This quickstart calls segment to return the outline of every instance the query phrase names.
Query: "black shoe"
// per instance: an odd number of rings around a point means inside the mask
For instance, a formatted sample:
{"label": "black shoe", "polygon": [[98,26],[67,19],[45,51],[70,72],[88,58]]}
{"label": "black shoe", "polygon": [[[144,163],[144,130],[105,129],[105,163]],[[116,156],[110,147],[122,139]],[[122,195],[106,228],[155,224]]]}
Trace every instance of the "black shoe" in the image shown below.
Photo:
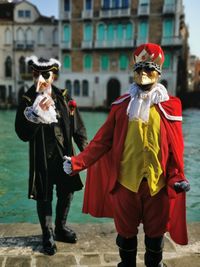
{"label": "black shoe", "polygon": [[47,233],[43,234],[43,251],[45,255],[50,255],[50,256],[55,254],[57,252],[57,248],[55,243],[53,233],[52,231],[48,231]]}
{"label": "black shoe", "polygon": [[58,242],[59,241],[66,243],[76,243],[77,241],[77,237],[75,232],[66,226],[62,228],[55,228],[55,238]]}

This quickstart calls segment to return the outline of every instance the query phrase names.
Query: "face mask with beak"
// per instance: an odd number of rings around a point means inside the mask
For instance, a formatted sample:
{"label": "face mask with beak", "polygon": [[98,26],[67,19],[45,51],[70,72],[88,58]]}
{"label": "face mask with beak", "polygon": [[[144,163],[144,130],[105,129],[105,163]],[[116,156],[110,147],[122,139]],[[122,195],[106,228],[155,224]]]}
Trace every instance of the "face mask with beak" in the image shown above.
{"label": "face mask with beak", "polygon": [[38,93],[42,93],[48,91],[51,87],[52,82],[53,84],[54,79],[54,75],[52,71],[47,71],[41,72],[33,71],[33,77],[34,83],[36,87],[36,92]]}

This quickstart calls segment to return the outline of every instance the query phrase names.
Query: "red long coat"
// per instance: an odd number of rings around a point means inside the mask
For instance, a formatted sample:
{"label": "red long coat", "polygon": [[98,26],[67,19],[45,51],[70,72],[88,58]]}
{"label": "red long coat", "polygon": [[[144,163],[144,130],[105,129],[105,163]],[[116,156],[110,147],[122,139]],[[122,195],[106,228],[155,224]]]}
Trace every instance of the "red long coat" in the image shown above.
{"label": "red long coat", "polygon": [[[124,95],[113,105],[106,121],[86,148],[85,150],[75,157],[72,157],[73,174],[74,174],[88,167],[84,198],[83,212],[88,213],[96,217],[113,217],[113,208],[110,193],[114,188],[119,174],[120,162],[124,146],[124,142],[126,137],[128,125],[128,117],[126,113],[127,107],[130,100],[130,95]],[[186,209],[185,192],[176,193],[173,188],[174,182],[186,179],[184,175],[183,152],[183,144],[182,125],[181,121],[182,117],[182,110],[180,100],[171,96],[169,100],[156,105],[157,110],[161,117],[160,133],[161,139],[161,163],[164,174],[167,178],[168,193],[170,202],[170,210],[168,228],[171,237],[176,243],[184,245],[188,243],[186,221]]]}

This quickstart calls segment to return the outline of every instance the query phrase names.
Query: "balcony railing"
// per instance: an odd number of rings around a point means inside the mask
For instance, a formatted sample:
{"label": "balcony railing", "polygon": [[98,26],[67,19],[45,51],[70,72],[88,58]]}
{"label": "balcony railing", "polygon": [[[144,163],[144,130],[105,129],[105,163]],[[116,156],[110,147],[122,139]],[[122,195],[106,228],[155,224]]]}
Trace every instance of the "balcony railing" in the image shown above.
{"label": "balcony railing", "polygon": [[17,50],[32,50],[30,51],[34,50],[34,41],[15,41],[14,44],[14,49]]}
{"label": "balcony railing", "polygon": [[83,10],[82,13],[82,18],[84,19],[88,19],[93,18],[93,10]]}
{"label": "balcony railing", "polygon": [[139,5],[138,8],[138,15],[142,16],[146,15],[144,16],[148,16],[150,13],[150,6],[148,5]]}
{"label": "balcony railing", "polygon": [[64,10],[60,12],[60,19],[63,20],[70,20],[71,18],[71,11],[64,11]]}
{"label": "balcony railing", "polygon": [[174,14],[176,10],[175,4],[164,4],[163,9],[163,14]]}
{"label": "balcony railing", "polygon": [[109,40],[98,41],[100,40],[95,41],[95,48],[121,48],[125,47],[129,48],[130,46],[132,49],[133,45],[133,39],[129,40],[121,40],[119,41],[115,40],[107,41]]}
{"label": "balcony railing", "polygon": [[100,12],[100,17],[102,18],[106,18],[121,17],[126,17],[130,16],[130,8],[123,8],[119,9],[102,9]]}
{"label": "balcony railing", "polygon": [[89,49],[93,48],[93,42],[91,41],[82,41],[81,46],[82,49]]}
{"label": "balcony railing", "polygon": [[70,42],[63,41],[61,42],[60,43],[60,49],[64,50],[66,49],[68,49],[66,50],[71,49],[71,42],[69,41]]}
{"label": "balcony railing", "polygon": [[136,41],[136,46],[139,46],[140,45],[148,42],[148,37],[141,37],[143,38],[138,38]]}
{"label": "balcony railing", "polygon": [[162,37],[161,44],[163,46],[169,46],[167,45],[172,46],[178,46],[183,44],[183,41],[181,37],[175,36],[171,36],[173,37]]}

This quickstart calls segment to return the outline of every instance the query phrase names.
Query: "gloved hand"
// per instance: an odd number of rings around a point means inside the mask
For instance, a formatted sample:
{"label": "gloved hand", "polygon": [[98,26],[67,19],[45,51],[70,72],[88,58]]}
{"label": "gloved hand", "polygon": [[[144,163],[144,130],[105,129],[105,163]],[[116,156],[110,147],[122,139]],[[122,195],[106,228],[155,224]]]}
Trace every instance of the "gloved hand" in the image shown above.
{"label": "gloved hand", "polygon": [[65,156],[62,158],[66,161],[63,162],[63,168],[65,172],[69,175],[72,173],[72,168],[71,157]]}
{"label": "gloved hand", "polygon": [[174,188],[176,192],[180,192],[183,191],[188,192],[190,189],[190,184],[186,181],[179,181],[181,182],[177,182],[174,184]]}

